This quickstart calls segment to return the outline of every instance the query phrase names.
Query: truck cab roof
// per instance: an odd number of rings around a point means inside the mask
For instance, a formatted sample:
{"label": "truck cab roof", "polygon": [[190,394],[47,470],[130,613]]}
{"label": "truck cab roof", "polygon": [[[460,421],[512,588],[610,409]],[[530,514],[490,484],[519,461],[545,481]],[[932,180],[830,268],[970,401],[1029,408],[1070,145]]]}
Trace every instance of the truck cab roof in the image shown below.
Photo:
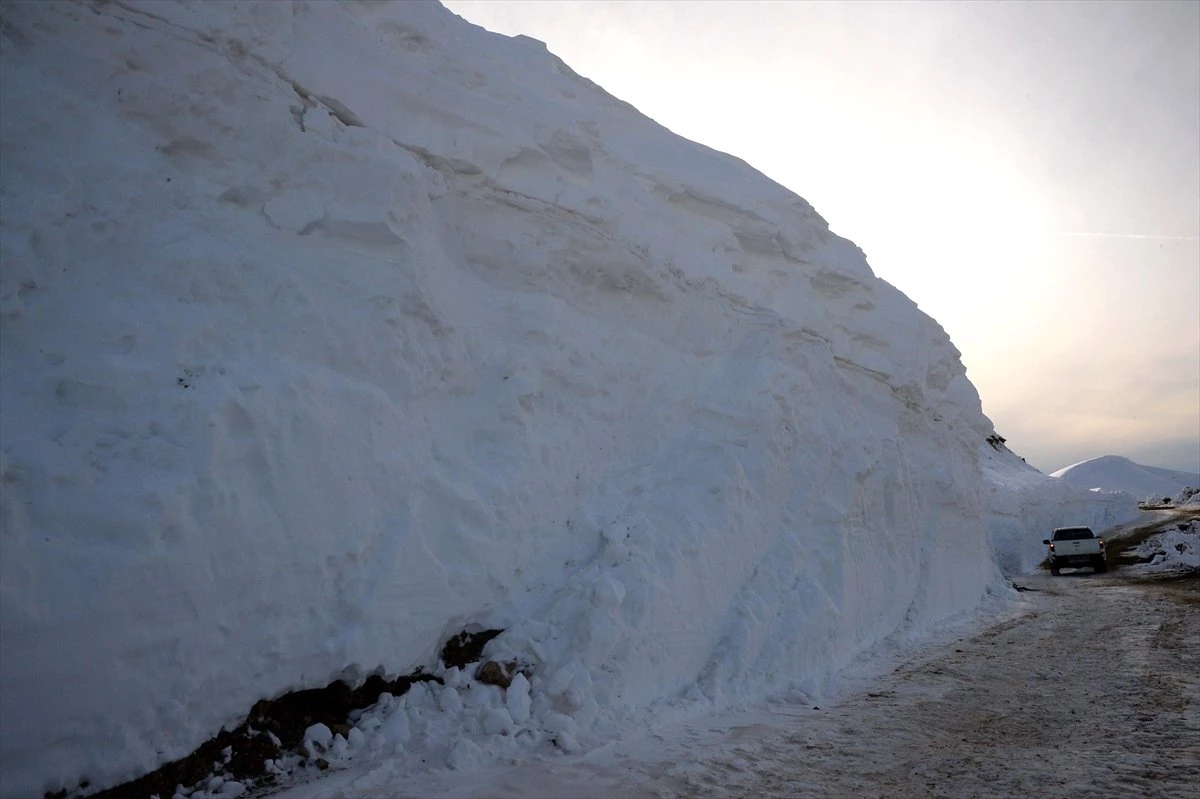
{"label": "truck cab roof", "polygon": [[1052,540],[1058,541],[1075,540],[1086,540],[1094,537],[1093,531],[1089,527],[1083,526],[1077,527],[1065,527],[1057,528],[1053,531]]}

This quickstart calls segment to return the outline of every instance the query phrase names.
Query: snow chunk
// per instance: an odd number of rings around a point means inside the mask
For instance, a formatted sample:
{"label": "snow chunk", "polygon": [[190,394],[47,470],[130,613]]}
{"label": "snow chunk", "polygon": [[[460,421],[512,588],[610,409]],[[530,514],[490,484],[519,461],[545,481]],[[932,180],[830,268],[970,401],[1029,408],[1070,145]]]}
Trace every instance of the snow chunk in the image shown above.
{"label": "snow chunk", "polygon": [[507,708],[493,707],[485,711],[482,718],[484,731],[490,735],[510,735],[515,729],[514,721]]}
{"label": "snow chunk", "polygon": [[226,796],[230,799],[243,795],[248,789],[244,783],[232,780],[224,783],[221,787],[217,795],[225,799]]}
{"label": "snow chunk", "polygon": [[483,762],[485,757],[481,748],[474,742],[466,738],[461,738],[455,744],[446,758],[447,767],[457,770],[468,770]]}
{"label": "snow chunk", "polygon": [[389,744],[396,747],[403,746],[411,736],[409,720],[405,707],[401,705],[393,707],[380,729],[380,733]]}
{"label": "snow chunk", "polygon": [[506,707],[511,720],[517,724],[523,724],[529,721],[531,704],[530,691],[530,685],[524,674],[518,672],[513,678],[511,683],[506,690]]}
{"label": "snow chunk", "polygon": [[306,728],[304,735],[304,741],[317,745],[321,751],[325,751],[329,749],[332,743],[333,738],[333,734],[327,725],[323,723],[318,723]]}

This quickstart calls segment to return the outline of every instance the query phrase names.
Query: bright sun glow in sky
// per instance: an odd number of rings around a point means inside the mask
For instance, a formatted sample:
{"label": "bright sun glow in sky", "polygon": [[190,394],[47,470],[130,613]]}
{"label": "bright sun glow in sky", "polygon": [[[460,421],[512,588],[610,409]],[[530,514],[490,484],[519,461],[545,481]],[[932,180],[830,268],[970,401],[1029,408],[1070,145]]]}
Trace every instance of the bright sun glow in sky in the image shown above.
{"label": "bright sun glow in sky", "polygon": [[1123,455],[1146,465],[1200,472],[1200,1],[1124,2],[522,2],[446,0],[450,10],[495,32],[538,38],[576,71],[682,136],[739,157],[811,202],[836,232],[861,246],[876,274],[899,288],[945,327],[959,350],[990,417],[1013,449],[1046,472],[1102,454]]}

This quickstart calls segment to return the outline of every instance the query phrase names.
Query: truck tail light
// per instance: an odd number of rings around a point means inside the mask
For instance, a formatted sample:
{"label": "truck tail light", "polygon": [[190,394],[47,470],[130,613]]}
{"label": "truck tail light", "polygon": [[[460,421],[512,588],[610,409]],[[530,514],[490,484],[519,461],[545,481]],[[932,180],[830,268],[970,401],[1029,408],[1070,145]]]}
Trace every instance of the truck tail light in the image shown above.
{"label": "truck tail light", "polygon": [[1055,547],[1054,543],[1050,543],[1049,545],[1049,549],[1052,551],[1054,551]]}
{"label": "truck tail light", "polygon": [[1104,539],[1099,539],[1099,545],[1102,550],[1105,546],[1105,542],[1102,540]]}

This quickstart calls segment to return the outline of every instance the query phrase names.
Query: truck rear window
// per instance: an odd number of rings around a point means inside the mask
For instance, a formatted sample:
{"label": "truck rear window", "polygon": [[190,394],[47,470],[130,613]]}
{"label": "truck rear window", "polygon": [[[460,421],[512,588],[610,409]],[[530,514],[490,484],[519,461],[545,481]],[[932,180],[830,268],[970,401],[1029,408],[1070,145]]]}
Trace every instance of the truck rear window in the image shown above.
{"label": "truck rear window", "polygon": [[1066,528],[1055,530],[1052,540],[1059,541],[1082,540],[1092,539],[1094,536],[1090,528]]}

